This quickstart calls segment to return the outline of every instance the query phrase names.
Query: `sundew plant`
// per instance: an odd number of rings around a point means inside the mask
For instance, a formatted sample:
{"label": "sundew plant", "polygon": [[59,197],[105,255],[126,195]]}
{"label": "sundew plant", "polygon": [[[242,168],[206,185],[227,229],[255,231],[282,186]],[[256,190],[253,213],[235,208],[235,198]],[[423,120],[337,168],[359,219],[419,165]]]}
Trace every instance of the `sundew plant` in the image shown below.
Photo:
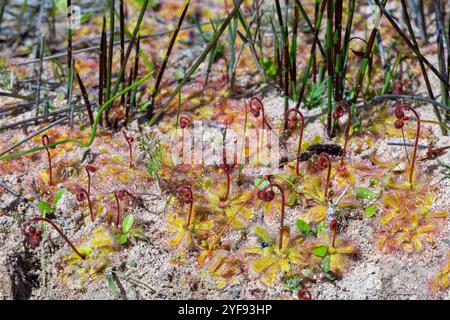
{"label": "sundew plant", "polygon": [[446,299],[449,294],[448,246],[450,174],[450,1],[343,0],[179,0],[35,1],[5,0],[0,3],[0,223],[0,270],[8,270],[9,286],[0,286],[0,296],[9,299],[262,299],[301,300],[332,299]]}

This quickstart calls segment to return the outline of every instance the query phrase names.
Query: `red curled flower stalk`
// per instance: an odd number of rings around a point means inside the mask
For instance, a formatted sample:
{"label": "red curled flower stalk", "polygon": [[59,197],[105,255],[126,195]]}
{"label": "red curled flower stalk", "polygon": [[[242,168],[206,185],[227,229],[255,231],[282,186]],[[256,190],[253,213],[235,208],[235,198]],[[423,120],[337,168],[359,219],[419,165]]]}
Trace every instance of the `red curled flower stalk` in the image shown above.
{"label": "red curled flower stalk", "polygon": [[131,197],[133,197],[133,195],[131,193],[124,189],[122,189],[120,190],[114,192],[115,201],[116,199],[117,209],[116,226],[118,229],[120,222],[121,218],[120,201],[124,200],[127,195]]}
{"label": "red curled flower stalk", "polygon": [[348,105],[345,101],[339,101],[336,105],[336,109],[334,113],[333,114],[333,118],[336,120],[340,119],[344,114],[344,108],[347,112],[348,117],[347,122],[347,124],[345,134],[345,141],[341,158],[340,165],[337,170],[341,172],[345,170],[344,163],[348,143],[350,135],[351,120],[352,116],[351,111]]}
{"label": "red curled flower stalk", "polygon": [[[401,80],[397,80],[394,84],[393,94],[400,95],[404,94],[403,93],[403,87],[402,82]],[[402,138],[403,140],[404,145],[404,149],[406,157],[408,164],[410,164],[410,161],[408,151],[407,149],[405,136],[403,127],[401,127]],[[403,103],[399,102],[396,102],[393,106],[396,108],[400,106]]]}
{"label": "red curled flower stalk", "polygon": [[181,116],[179,122],[180,127],[183,129],[192,124],[192,121],[190,117],[186,116]]}
{"label": "red curled flower stalk", "polygon": [[89,209],[92,222],[94,222],[94,217],[91,200],[90,201],[90,196],[89,192],[82,188],[80,188],[76,196],[77,201],[80,202],[84,201],[86,199],[88,202]]}
{"label": "red curled flower stalk", "polygon": [[186,228],[188,228],[190,224],[193,211],[193,193],[190,187],[186,185],[183,185],[177,189],[177,193],[179,200],[182,204],[189,204],[190,208],[189,207],[189,212],[187,220]]}
{"label": "red curled flower stalk", "polygon": [[411,167],[409,178],[409,181],[412,189],[414,169],[416,159],[418,143],[420,135],[420,129],[421,121],[419,116],[417,112],[410,105],[404,104],[400,104],[395,110],[395,116],[397,120],[395,121],[394,125],[396,129],[401,129],[404,127],[405,121],[409,121],[409,117],[404,114],[404,109],[408,110],[412,112],[416,118],[417,122],[416,135],[412,158]]}
{"label": "red curled flower stalk", "polygon": [[91,178],[90,173],[93,173],[97,171],[97,169],[94,165],[90,164],[87,164],[85,168],[87,174],[88,180],[88,187],[87,192],[90,196],[91,186]]}
{"label": "red curled flower stalk", "polygon": [[[50,152],[49,148],[47,148],[45,149],[47,154],[49,166],[48,168],[49,178],[49,185],[51,186],[53,185],[52,172],[52,165]],[[42,142],[43,146],[47,146],[50,143],[49,138],[47,135],[43,135],[42,138]]]}
{"label": "red curled flower stalk", "polygon": [[262,128],[265,129],[265,125],[267,124],[267,125],[270,130],[270,126],[267,122],[265,116],[264,106],[261,100],[257,97],[252,97],[249,104],[250,111],[255,118],[258,118],[262,113]]}
{"label": "red curled flower stalk", "polygon": [[294,112],[298,114],[301,120],[301,125],[300,129],[298,146],[297,153],[296,174],[299,175],[299,170],[300,156],[302,143],[304,127],[305,126],[304,117],[302,113],[298,110],[295,108],[293,108],[286,111],[284,117],[288,124],[288,129],[292,131],[294,131],[298,126],[298,119],[295,115],[289,115]]}
{"label": "red curled flower stalk", "polygon": [[179,120],[179,124],[181,129],[182,129],[182,144],[180,153],[180,157],[183,155],[184,151],[184,129],[192,124],[192,121],[190,117],[186,116],[181,116]]}
{"label": "red curled flower stalk", "polygon": [[274,187],[278,189],[280,191],[281,195],[281,211],[280,218],[279,241],[279,249],[282,249],[283,245],[282,244],[284,224],[285,208],[285,192],[283,187],[276,183],[272,182],[271,182],[263,189],[258,191],[257,195],[259,199],[265,202],[269,202],[275,199],[275,193],[273,190]]}
{"label": "red curled flower stalk", "polygon": [[335,243],[337,230],[337,223],[336,219],[333,219],[329,225],[330,230],[333,231],[332,247],[335,247]]}
{"label": "red curled flower stalk", "polygon": [[228,200],[230,191],[231,181],[231,174],[230,169],[231,171],[231,166],[227,164],[223,164],[219,166],[224,170],[224,171],[226,175],[226,191],[225,195],[220,197],[220,200],[223,201],[223,202]]}
{"label": "red curled flower stalk", "polygon": [[331,169],[331,160],[328,154],[323,152],[319,156],[317,161],[317,165],[320,170],[325,169],[323,168],[328,168],[327,178],[324,190],[324,196],[326,204],[328,201],[328,190],[330,185]]}
{"label": "red curled flower stalk", "polygon": [[133,166],[133,155],[132,150],[133,152],[132,145],[133,141],[134,143],[134,138],[130,136],[124,131],[122,131],[122,133],[124,137],[128,144],[129,148],[130,159],[130,163],[129,165],[131,169]]}
{"label": "red curled flower stalk", "polygon": [[23,225],[22,229],[22,233],[26,238],[32,248],[35,248],[39,246],[42,240],[42,230],[37,230],[34,226],[30,226],[33,222],[42,221],[46,222],[53,226],[60,235],[69,245],[72,249],[80,258],[84,260],[87,256],[81,253],[80,253],[68,238],[64,234],[56,224],[52,221],[46,218],[40,217],[36,217],[29,220]]}

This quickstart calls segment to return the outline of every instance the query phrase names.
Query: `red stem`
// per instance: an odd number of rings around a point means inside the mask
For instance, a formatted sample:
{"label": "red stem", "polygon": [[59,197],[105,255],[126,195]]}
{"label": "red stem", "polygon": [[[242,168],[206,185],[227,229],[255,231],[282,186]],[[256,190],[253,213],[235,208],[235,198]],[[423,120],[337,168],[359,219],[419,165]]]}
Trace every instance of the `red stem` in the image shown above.
{"label": "red stem", "polygon": [[117,210],[116,227],[118,227],[119,226],[121,214],[120,207],[120,199],[121,201],[124,197],[126,195],[130,197],[134,198],[134,195],[124,189],[122,189],[114,192],[115,199],[116,199],[117,206]]}
{"label": "red stem", "polygon": [[88,186],[87,193],[90,194],[91,188],[91,179],[89,169],[88,171],[87,167],[85,167],[85,170],[87,174],[88,178]]}
{"label": "red stem", "polygon": [[[49,166],[48,170],[49,174],[49,185],[51,186],[53,185],[52,172],[52,166],[51,157],[50,153],[49,148],[44,149],[46,150],[48,159]],[[48,145],[49,143],[49,138],[47,135],[43,135],[42,138],[42,142],[44,146]]]}
{"label": "red stem", "polygon": [[333,249],[335,247],[335,243],[337,231],[337,224],[333,231],[333,236],[332,245]]}
{"label": "red stem", "polygon": [[[189,195],[188,199],[182,199],[185,200],[181,203],[186,204],[188,203],[190,205],[189,212],[188,216],[187,221],[186,227],[188,228],[190,224],[193,211],[193,193],[191,189],[191,188],[186,185],[185,185],[178,187],[178,192],[182,191],[186,191],[190,194]],[[187,200],[189,201],[186,201]]]}
{"label": "red stem", "polygon": [[408,164],[408,165],[410,164],[409,155],[407,148],[406,138],[405,137],[404,130],[405,129],[401,128],[402,136],[402,141],[403,139],[405,153]]}
{"label": "red stem", "polygon": [[40,217],[35,217],[26,222],[21,230],[25,230],[26,227],[33,222],[39,221],[43,221],[48,223],[54,227],[55,229],[60,235],[69,245],[72,249],[80,258],[84,260],[86,259],[86,255],[80,253],[72,243],[64,234],[54,222],[46,218]]}
{"label": "red stem", "polygon": [[131,163],[129,165],[131,169],[133,166],[133,161],[132,146],[132,142],[134,141],[133,137],[128,136],[128,134],[124,131],[122,131],[122,133],[129,146],[130,162]]}
{"label": "red stem", "polygon": [[225,201],[228,200],[229,195],[230,191],[231,179],[231,175],[227,165],[226,164],[224,170],[225,172],[227,181],[226,182],[226,192],[224,197],[219,200]]}
{"label": "red stem", "polygon": [[319,156],[319,162],[321,162],[325,161],[327,165],[328,169],[327,178],[324,193],[325,201],[327,204],[328,200],[328,191],[330,183],[331,171],[331,160],[328,154],[323,152]]}
{"label": "red stem", "polygon": [[396,108],[396,112],[403,110],[401,109],[406,109],[412,112],[416,118],[417,122],[416,137],[414,146],[410,172],[409,179],[410,184],[412,189],[412,187],[414,170],[415,162],[416,161],[417,149],[420,135],[420,131],[421,121],[419,116],[415,109],[408,105],[404,104],[402,104]]}
{"label": "red stem", "polygon": [[179,154],[179,157],[182,157],[184,154],[184,128],[182,128],[182,135],[181,139],[182,137],[181,146],[181,150]]}
{"label": "red stem", "polygon": [[93,212],[92,205],[90,198],[90,194],[84,189],[82,188],[78,191],[84,194],[85,195],[88,202],[89,209],[92,222],[94,222],[94,216]]}
{"label": "red stem", "polygon": [[290,113],[293,112],[297,113],[300,117],[301,121],[301,125],[299,139],[297,152],[297,156],[296,171],[297,176],[301,174],[299,172],[300,156],[302,143],[304,127],[305,126],[304,117],[302,113],[298,110],[295,108],[294,108],[287,110],[285,113],[285,120],[287,120]]}
{"label": "red stem", "polygon": [[270,188],[274,188],[273,187],[277,188],[280,192],[281,196],[281,208],[280,219],[279,238],[279,249],[282,249],[283,245],[282,243],[283,239],[284,218],[285,216],[285,192],[283,187],[276,183],[272,182],[264,189],[264,193],[265,192]]}
{"label": "red stem", "polygon": [[132,144],[127,138],[127,142],[129,146],[130,160],[130,165],[129,165],[131,169],[133,166],[133,159],[132,148]]}
{"label": "red stem", "polygon": [[188,228],[190,224],[193,210],[193,194],[191,189],[190,188],[186,189],[189,190],[190,196],[192,200],[190,202],[189,212],[188,216],[187,223],[186,227]]}
{"label": "red stem", "polygon": [[119,199],[116,193],[114,193],[115,198],[117,206],[117,211],[116,224],[116,228],[118,228],[120,221],[121,212],[120,209],[120,204]]}
{"label": "red stem", "polygon": [[[267,122],[265,116],[264,106],[261,100],[257,97],[252,97],[250,101],[249,107],[252,112],[259,111],[257,112],[261,111],[262,115],[262,128],[265,129],[265,124],[267,124],[268,128],[271,129],[271,127]],[[255,105],[255,102],[259,104],[260,106],[260,108],[255,108],[254,103]]]}

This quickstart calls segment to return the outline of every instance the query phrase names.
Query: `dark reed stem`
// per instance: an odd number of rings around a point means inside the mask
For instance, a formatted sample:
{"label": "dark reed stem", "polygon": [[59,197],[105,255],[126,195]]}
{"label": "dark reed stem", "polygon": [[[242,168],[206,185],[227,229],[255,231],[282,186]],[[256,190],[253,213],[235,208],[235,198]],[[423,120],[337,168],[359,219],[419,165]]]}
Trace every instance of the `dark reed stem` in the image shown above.
{"label": "dark reed stem", "polygon": [[367,66],[368,66],[372,51],[375,42],[378,29],[377,27],[376,27],[372,29],[372,30],[368,41],[366,47],[363,60],[361,64],[358,72],[357,81],[354,88],[354,95],[352,103],[352,109],[356,103],[360,93],[366,70]]}
{"label": "dark reed stem", "polygon": [[[119,0],[119,12],[120,32],[120,65],[122,65],[124,61],[125,55],[125,21],[124,4],[123,0]],[[121,96],[121,105],[124,105],[126,100],[126,95]],[[125,75],[122,81],[122,82],[124,86],[126,82],[127,83],[126,79]]]}
{"label": "dark reed stem", "polygon": [[450,107],[446,106],[439,102],[438,101],[429,99],[429,98],[418,96],[394,94],[382,94],[384,95],[379,95],[372,98],[371,102],[377,102],[389,99],[390,100],[409,100],[418,101],[431,104],[436,106],[444,110],[449,111],[450,111]]}
{"label": "dark reed stem", "polygon": [[[446,78],[442,76],[442,74],[425,58],[417,48],[409,39],[406,35],[400,28],[388,11],[384,7],[385,3],[381,4],[379,0],[374,0],[379,7],[382,13],[386,16],[388,20],[397,32],[415,54],[419,60],[420,60],[429,67],[432,72],[440,79],[443,85],[448,89],[450,88]],[[434,109],[436,116],[440,123],[442,123],[442,119],[438,109],[436,108]]]}
{"label": "dark reed stem", "polygon": [[[368,66],[378,30],[379,23],[382,17],[382,13],[380,13],[379,16],[374,16],[374,26],[367,42],[365,53],[358,72],[357,80],[354,87],[353,92],[354,90],[354,96],[352,101],[351,110],[354,111],[354,106],[358,100],[367,66]],[[378,0],[376,5],[383,6],[387,3],[387,0],[383,0],[383,5]]]}
{"label": "dark reed stem", "polygon": [[[133,78],[133,82],[137,80],[139,70],[140,52],[140,36],[138,36],[135,49],[136,50],[134,63]],[[133,111],[137,104],[136,98],[137,94],[137,88],[132,91],[130,102],[130,116],[132,119],[133,115]]]}
{"label": "dark reed stem", "polygon": [[300,88],[296,108],[299,109],[300,105],[303,100],[304,93],[306,89],[307,82],[309,77],[310,71],[311,66],[315,59],[316,47],[316,39],[319,32],[326,6],[327,6],[327,0],[323,0],[321,4],[320,12],[317,20],[316,21],[316,25],[314,33],[315,33],[314,41],[312,45],[309,59],[308,64],[304,72],[303,77],[302,84]]}
{"label": "dark reed stem", "polygon": [[30,140],[34,137],[37,136],[42,133],[66,120],[67,120],[67,116],[65,116],[53,122],[43,128],[38,130],[39,131],[34,132],[26,137],[17,142],[10,146],[6,149],[0,152],[0,157],[11,151],[26,142]]}
{"label": "dark reed stem", "polygon": [[132,86],[124,89],[100,107],[95,119],[94,124],[90,133],[88,141],[77,139],[64,139],[54,142],[46,147],[44,146],[40,146],[36,147],[20,152],[1,157],[0,160],[5,161],[9,160],[13,158],[40,151],[48,147],[55,147],[59,145],[65,144],[70,142],[78,145],[83,148],[88,148],[93,144],[95,140],[98,127],[99,119],[101,115],[112,102],[118,99],[121,95],[125,94],[129,91],[141,85],[149,79],[153,74],[153,70],[139,80],[134,82]]}
{"label": "dark reed stem", "polygon": [[[284,107],[284,112],[288,112],[287,111],[289,107],[288,101],[289,97],[289,54],[288,31],[288,21],[283,22],[283,18],[280,5],[279,0],[275,0],[277,14],[282,35],[283,47],[283,62],[284,62],[283,66],[284,82],[283,80],[284,88],[284,96],[285,100]],[[284,130],[287,131],[287,120],[284,123]]]}
{"label": "dark reed stem", "polygon": [[[418,59],[422,60],[431,71],[443,82],[447,89],[450,89],[450,85],[447,81],[437,69],[415,48],[413,44],[410,40],[397,24],[395,20],[389,12],[385,9],[384,5],[378,0],[374,0],[379,7],[381,11],[386,17],[396,31],[401,37],[412,51],[414,52]],[[385,0],[384,3],[387,1]]]}
{"label": "dark reed stem", "polygon": [[[134,90],[129,92],[126,99],[125,100],[126,109],[125,114],[125,126],[127,126],[129,124],[130,118],[131,98],[132,96],[135,91]],[[133,72],[133,68],[130,68],[130,70],[128,82],[128,86],[131,86],[134,77]]]}
{"label": "dark reed stem", "polygon": [[70,81],[72,65],[73,58],[72,55],[72,35],[71,22],[70,24],[72,12],[71,11],[71,0],[67,0],[67,12],[68,26],[69,26],[67,31],[68,33],[68,43],[67,60],[67,64],[68,68],[67,77],[68,80],[67,85],[67,91],[69,95],[70,87]]}
{"label": "dark reed stem", "polygon": [[144,2],[142,6],[130,41],[126,51],[123,64],[122,64],[118,74],[117,81],[113,90],[112,91],[112,96],[116,95],[118,91],[123,78],[126,71],[126,66],[132,50],[135,44],[141,24],[143,20],[147,7],[149,3],[149,0],[144,0]]}
{"label": "dark reed stem", "polygon": [[333,110],[334,74],[334,67],[333,58],[334,54],[333,39],[333,20],[334,0],[328,0],[327,7],[327,17],[326,40],[326,53],[327,51],[326,59],[327,71],[328,75],[327,80],[328,87],[327,102],[327,134],[329,138],[332,133],[332,114]]}
{"label": "dark reed stem", "polygon": [[449,40],[445,33],[445,25],[444,16],[441,9],[441,1],[439,0],[434,0],[434,6],[436,18],[437,28],[442,35],[443,41],[445,44],[445,48],[450,48],[450,45]]}
{"label": "dark reed stem", "polygon": [[279,83],[279,87],[282,88],[283,86],[283,78],[281,72],[282,71],[281,66],[282,64],[281,59],[281,55],[279,51],[279,41],[278,34],[277,32],[271,16],[270,17],[270,21],[272,29],[274,36],[274,44],[273,48],[274,50],[274,54],[273,54],[276,67],[276,72],[275,79],[278,79]]}
{"label": "dark reed stem", "polygon": [[[99,89],[98,98],[98,104],[99,106],[103,105],[104,91],[105,86],[106,82],[106,63],[107,59],[106,30],[106,18],[104,14],[103,15],[102,29],[101,36],[100,44],[99,67],[99,81],[98,85]],[[100,120],[100,125],[103,125],[103,116]]]}
{"label": "dark reed stem", "polygon": [[[312,24],[303,6],[300,1],[301,0],[295,0],[295,4],[299,9],[301,14],[308,26],[312,31],[314,35],[314,44],[317,45],[321,54],[324,59],[326,58],[326,53],[319,39],[318,32],[315,32],[316,30]],[[329,1],[325,0],[323,0],[321,5],[323,6],[325,1],[325,4]]]}
{"label": "dark reed stem", "polygon": [[227,27],[230,22],[237,13],[244,0],[238,0],[234,5],[234,7],[219,29],[215,34],[213,38],[207,47],[194,63],[190,69],[186,72],[185,77],[181,80],[176,88],[172,93],[163,106],[160,111],[153,116],[149,123],[149,125],[153,124],[165,110],[170,104],[174,98],[178,96],[178,94],[182,88],[191,77],[209,53]]}
{"label": "dark reed stem", "polygon": [[8,97],[12,97],[12,98],[25,100],[30,101],[35,101],[35,98],[30,96],[25,96],[20,94],[9,92],[0,92],[0,96]]}
{"label": "dark reed stem", "polygon": [[[314,40],[311,51],[312,59],[312,80],[315,85],[317,78],[317,62],[316,45]],[[317,26],[317,22],[319,18],[319,9],[320,5],[319,1],[315,1],[314,20],[314,25]],[[302,101],[299,99],[298,99],[298,100]]]}
{"label": "dark reed stem", "polygon": [[87,111],[91,127],[92,127],[94,120],[94,118],[91,105],[87,91],[78,72],[75,67],[75,72],[78,84],[84,100],[86,107],[86,111]]}
{"label": "dark reed stem", "polygon": [[[448,38],[445,32],[445,24],[443,15],[441,9],[441,4],[440,0],[434,0],[434,4],[436,20],[437,39],[438,55],[438,64],[439,70],[445,79],[449,79],[447,72],[445,55],[444,42],[448,52],[450,52],[450,46]],[[441,100],[443,104],[448,105],[449,95],[449,91],[445,87],[441,81],[440,85],[441,93]],[[446,118],[448,119],[449,114],[446,112]],[[445,129],[441,127],[444,133]]]}
{"label": "dark reed stem", "polygon": [[70,68],[69,85],[68,90],[69,88],[68,97],[68,105],[70,109],[69,116],[69,124],[71,128],[73,128],[74,120],[74,113],[75,109],[73,103],[72,105],[73,92],[74,72],[74,67],[75,63],[76,62],[72,61],[72,67]]}
{"label": "dark reed stem", "polygon": [[40,62],[38,68],[37,88],[36,93],[36,109],[35,116],[39,116],[39,109],[41,101],[41,87],[43,68],[43,61],[44,51],[45,35],[40,34],[39,51],[39,56]]}
{"label": "dark reed stem", "polygon": [[[152,39],[171,34],[175,31],[171,30],[169,31],[164,31],[152,33],[150,34],[140,35],[140,39]],[[91,46],[86,48],[75,50],[73,51],[73,55],[76,55],[89,52],[96,51],[98,50],[98,45],[94,45],[96,46]],[[58,58],[67,57],[67,51],[63,52],[54,54],[47,56],[45,56],[43,60],[46,61],[53,60]],[[18,63],[19,66],[31,64],[39,62],[39,59],[29,59],[31,60],[23,61]],[[190,24],[182,27],[181,30],[187,30],[192,29],[198,26],[195,24]],[[226,18],[222,18],[220,19],[212,19],[213,23],[218,23],[222,22],[226,20]],[[126,44],[134,41],[132,38],[124,40]],[[206,22],[201,22],[200,25],[207,25],[211,23],[210,21]],[[114,46],[120,46],[120,41],[114,42]],[[126,28],[125,31],[131,38],[131,34],[130,35]],[[89,40],[83,39],[82,44]],[[96,39],[98,37],[94,37],[92,40]],[[99,40],[102,36],[98,36]],[[117,31],[114,33],[118,33]]]}
{"label": "dark reed stem", "polygon": [[[410,36],[415,47],[419,50],[418,44],[411,24],[406,2],[405,0],[401,0],[402,7],[405,18],[406,23]],[[424,80],[426,84],[427,90],[431,99],[435,100],[435,99],[426,70],[423,61],[419,59],[419,62]]]}
{"label": "dark reed stem", "polygon": [[0,7],[0,34],[2,30],[2,26],[3,18],[6,6],[9,0],[4,0]]}
{"label": "dark reed stem", "polygon": [[[106,89],[106,100],[109,100],[111,96],[112,74],[113,57],[114,51],[114,45],[115,13],[115,0],[110,0],[110,12],[109,16],[110,22],[109,31],[110,29],[110,34],[108,46],[107,72]],[[105,115],[107,123],[108,125],[109,113],[108,109]]]}
{"label": "dark reed stem", "polygon": [[0,187],[1,187],[11,194],[13,195],[20,200],[31,205],[35,210],[39,211],[39,207],[36,205],[29,199],[19,192],[17,191],[7,184],[1,179],[0,180]]}
{"label": "dark reed stem", "polygon": [[172,36],[163,62],[159,71],[155,86],[152,93],[150,105],[147,111],[147,118],[149,119],[153,116],[154,112],[154,108],[156,97],[158,93],[160,84],[166,68],[171,53],[179,32],[182,24],[186,15],[188,8],[190,4],[190,0],[188,0],[185,6],[177,25],[175,31]]}
{"label": "dark reed stem", "polygon": [[[348,13],[347,18],[347,23],[344,37],[342,55],[342,61],[340,75],[341,76],[340,83],[341,88],[343,91],[345,84],[345,75],[347,70],[348,62],[349,47],[352,28],[353,19],[355,10],[355,6],[356,0],[350,0],[349,3]],[[340,94],[343,94],[342,90]]]}
{"label": "dark reed stem", "polygon": [[141,39],[139,35],[136,42],[135,51],[134,69],[133,75],[134,73],[134,77],[133,81],[137,80],[139,67],[140,55],[139,57],[140,51],[140,43]]}
{"label": "dark reed stem", "polygon": [[[414,32],[410,22],[410,19],[407,7],[406,2],[405,0],[401,0],[401,1],[403,12],[408,30],[414,46],[420,53],[420,51]],[[435,100],[435,97],[428,77],[427,70],[426,70],[424,62],[420,59],[419,58],[419,63],[421,70],[426,86],[430,99]],[[435,115],[437,116],[439,122],[441,122],[441,116],[439,111],[435,105],[433,105]],[[441,127],[441,128],[444,135],[446,131],[445,128]]]}
{"label": "dark reed stem", "polygon": [[290,61],[292,73],[291,74],[291,84],[292,96],[295,101],[297,98],[297,43],[299,23],[299,11],[298,7],[294,7],[294,21],[292,38],[291,45],[291,61]]}
{"label": "dark reed stem", "polygon": [[[38,120],[44,119],[50,116],[55,116],[64,113],[70,113],[72,109],[73,108],[69,107],[63,109],[50,112],[49,112],[47,116],[45,115],[41,115],[37,117],[33,117],[28,119],[17,121],[18,122],[8,124],[0,127],[0,131],[2,131],[16,127],[22,125]],[[78,107],[74,107],[74,109],[77,109],[82,107],[80,106],[76,106]]]}
{"label": "dark reed stem", "polygon": [[419,29],[422,40],[424,44],[428,44],[428,38],[426,25],[425,20],[425,18],[423,0],[415,0],[416,2],[416,6],[415,10],[417,11],[417,25]]}
{"label": "dark reed stem", "polygon": [[340,87],[341,81],[340,83],[341,75],[340,77],[342,58],[341,46],[342,32],[342,18],[343,0],[336,0],[335,10],[334,31],[334,46],[335,64],[334,87],[335,85],[334,96],[334,101],[341,101],[341,92],[343,92],[343,88]]}
{"label": "dark reed stem", "polygon": [[119,4],[120,6],[119,12],[120,18],[120,64],[122,65],[124,61],[125,53],[125,30],[124,32],[125,26],[125,22],[124,5],[124,1],[122,0],[120,0]]}

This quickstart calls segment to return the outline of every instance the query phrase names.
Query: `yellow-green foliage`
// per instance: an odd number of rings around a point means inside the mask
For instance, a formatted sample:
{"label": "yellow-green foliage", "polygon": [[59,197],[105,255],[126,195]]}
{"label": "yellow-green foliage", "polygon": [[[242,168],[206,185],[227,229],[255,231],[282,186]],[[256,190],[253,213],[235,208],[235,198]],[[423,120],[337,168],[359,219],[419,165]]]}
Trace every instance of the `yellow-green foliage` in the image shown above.
{"label": "yellow-green foliage", "polygon": [[207,206],[211,213],[219,213],[219,217],[215,219],[217,224],[222,225],[233,216],[236,211],[240,208],[239,213],[233,220],[231,223],[231,227],[236,230],[244,228],[245,224],[254,217],[254,209],[242,206],[246,199],[250,197],[250,192],[241,192],[233,196],[233,192],[227,201],[221,200],[226,192],[226,187],[224,183],[214,184],[211,179],[208,178],[203,181],[203,187],[205,191],[208,204]]}
{"label": "yellow-green foliage", "polygon": [[246,252],[259,257],[252,263],[252,269],[256,272],[262,274],[263,280],[266,284],[273,284],[280,274],[292,274],[295,267],[305,266],[306,264],[307,253],[302,245],[304,238],[298,237],[291,240],[289,228],[285,228],[283,234],[283,247],[280,249],[276,240],[272,239],[266,231],[259,227],[255,227],[254,232],[258,238],[268,246],[264,247],[260,245],[250,246],[246,248]]}
{"label": "yellow-green foliage", "polygon": [[323,259],[329,259],[329,267],[326,268],[330,270],[323,270],[323,265],[321,269],[325,272],[331,271],[334,274],[340,276],[342,275],[349,264],[350,258],[356,251],[355,246],[349,241],[342,237],[336,237],[335,243],[334,247],[330,245],[331,241],[331,235],[323,231],[317,239],[312,239],[308,244],[309,249],[312,254],[312,258],[317,264],[322,263]]}
{"label": "yellow-green foliage", "polygon": [[429,209],[434,202],[435,196],[426,189],[419,190],[406,190],[392,191],[386,194],[383,198],[383,202],[385,206],[384,214],[380,216],[381,227],[376,233],[377,247],[386,251],[402,251],[406,252],[421,251],[426,243],[433,247],[435,244],[435,237],[433,233],[438,230],[438,219],[446,218],[448,214],[444,212],[431,212]]}
{"label": "yellow-green foliage", "polygon": [[434,277],[431,282],[431,288],[433,291],[446,290],[450,287],[450,255],[449,255],[446,263],[442,268]]}
{"label": "yellow-green foliage", "polygon": [[186,226],[187,222],[186,218],[181,218],[173,213],[168,215],[168,232],[174,234],[169,241],[169,246],[174,248],[179,246],[181,244],[188,246],[192,244],[195,238],[199,239],[202,237],[206,237],[208,232],[212,229],[212,222],[206,217],[200,217],[196,213],[196,206],[194,209],[193,216],[189,227]]}
{"label": "yellow-green foliage", "polygon": [[210,273],[216,280],[216,288],[220,289],[236,281],[236,277],[239,273],[243,267],[243,261],[237,257],[229,254],[228,252],[224,253],[218,252],[214,258],[211,265],[208,269]]}
{"label": "yellow-green foliage", "polygon": [[64,270],[63,276],[72,285],[81,288],[84,286],[86,278],[93,278],[102,273],[103,270],[107,267],[110,262],[110,254],[116,251],[113,234],[102,225],[94,230],[91,238],[86,242],[77,248],[82,254],[86,255],[86,259],[82,260],[77,254],[73,253],[69,256],[63,258],[63,260],[67,266]]}

